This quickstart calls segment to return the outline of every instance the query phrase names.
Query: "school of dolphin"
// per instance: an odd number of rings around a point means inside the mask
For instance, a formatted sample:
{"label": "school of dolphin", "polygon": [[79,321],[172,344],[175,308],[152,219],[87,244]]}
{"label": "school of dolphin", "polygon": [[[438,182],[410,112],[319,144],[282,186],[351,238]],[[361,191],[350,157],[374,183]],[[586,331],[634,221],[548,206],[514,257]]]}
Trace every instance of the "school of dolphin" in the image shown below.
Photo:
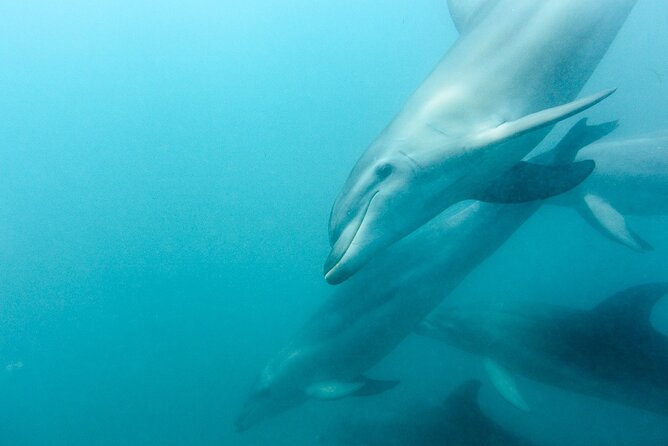
{"label": "school of dolphin", "polygon": [[[491,255],[544,204],[572,207],[600,234],[635,251],[653,250],[651,242],[629,228],[625,215],[668,215],[668,134],[613,140],[616,121],[592,124],[582,117],[552,148],[537,155],[531,154],[557,123],[604,101],[615,89],[581,96],[581,91],[634,8],[635,0],[448,0],[448,7],[460,37],[391,123],[358,160],[333,205],[329,225],[330,252],[324,264],[324,279],[334,286],[322,304],[287,345],[265,364],[235,423],[240,432],[311,400],[335,400],[352,396],[371,396],[393,389],[399,381],[371,379],[365,375],[413,332],[480,356],[494,389],[520,411],[530,408],[514,378],[517,374],[541,383],[668,416],[668,339],[653,328],[649,319],[655,303],[668,292],[668,282],[637,284],[610,297],[600,296],[600,303],[589,311],[533,302],[480,306],[448,306],[444,299],[484,260]],[[319,437],[319,443],[349,445],[525,445],[535,444],[486,416],[476,402],[481,382],[473,380],[462,383],[443,402],[365,419],[342,420]]]}

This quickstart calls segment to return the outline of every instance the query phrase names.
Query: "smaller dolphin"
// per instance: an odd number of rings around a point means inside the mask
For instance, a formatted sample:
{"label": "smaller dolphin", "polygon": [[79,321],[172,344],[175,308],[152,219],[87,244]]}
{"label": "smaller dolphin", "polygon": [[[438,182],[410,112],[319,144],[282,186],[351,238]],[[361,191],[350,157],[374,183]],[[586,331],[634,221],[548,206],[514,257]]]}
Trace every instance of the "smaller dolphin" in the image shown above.
{"label": "smaller dolphin", "polygon": [[401,413],[337,423],[329,432],[319,437],[320,444],[355,446],[484,446],[531,446],[532,442],[509,431],[486,415],[481,409],[477,401],[481,382],[472,379],[460,385],[439,405],[421,405],[410,410],[404,409]]}
{"label": "smaller dolphin", "polygon": [[585,220],[606,236],[636,251],[652,250],[652,246],[627,226],[625,215],[651,216],[668,214],[668,166],[668,133],[663,134],[642,136],[633,138],[600,142],[588,146],[579,152],[561,160],[565,162],[588,159],[596,161],[596,167],[591,175],[576,188],[562,195],[550,199],[547,203],[574,207]]}
{"label": "smaller dolphin", "polygon": [[668,415],[668,338],[654,329],[650,321],[651,311],[656,302],[668,292],[668,282],[646,284],[629,288],[606,299],[591,310],[582,310],[546,304],[507,304],[479,309],[439,309],[423,321],[417,329],[418,333],[444,341],[459,348],[483,356],[492,382],[500,393],[511,403],[522,408],[523,402],[511,374],[516,373],[537,381],[584,394],[662,414]]}

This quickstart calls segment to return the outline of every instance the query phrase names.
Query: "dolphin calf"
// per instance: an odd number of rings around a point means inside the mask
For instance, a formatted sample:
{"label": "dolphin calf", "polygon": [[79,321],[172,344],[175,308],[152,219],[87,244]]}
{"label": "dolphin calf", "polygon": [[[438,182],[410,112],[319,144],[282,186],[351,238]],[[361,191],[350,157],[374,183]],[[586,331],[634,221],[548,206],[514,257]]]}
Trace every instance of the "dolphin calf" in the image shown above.
{"label": "dolphin calf", "polygon": [[376,381],[365,377],[365,373],[389,354],[442,299],[463,280],[466,275],[495,250],[539,207],[538,203],[503,205],[475,202],[458,211],[435,219],[370,262],[364,271],[332,290],[330,296],[289,344],[270,360],[261,372],[236,422],[237,431],[246,430],[261,421],[312,399],[330,400],[351,396],[371,395],[388,389],[398,383],[394,381]]}
{"label": "dolphin calf", "polygon": [[608,90],[579,100],[575,99],[620,29],[636,0],[449,0],[448,5],[460,36],[436,68],[411,97],[398,115],[358,160],[333,205],[329,223],[330,253],[324,264],[324,276],[330,284],[340,283],[355,273],[380,251],[413,231],[456,202],[469,199],[497,202],[520,202],[543,198],[563,192],[574,185],[564,181],[557,182],[561,187],[535,187],[524,189],[519,195],[503,186],[514,183],[514,177],[550,178],[557,167],[518,163],[545,137],[555,123],[594,105],[612,93]]}
{"label": "dolphin calf", "polygon": [[395,414],[370,417],[366,419],[347,420],[336,424],[319,438],[319,443],[326,445],[366,446],[508,446],[529,446],[535,443],[509,431],[486,415],[481,409],[478,403],[478,393],[481,385],[479,381],[472,380],[461,384],[441,404],[426,404]]}
{"label": "dolphin calf", "polygon": [[662,198],[668,196],[668,133],[664,133],[617,140],[598,142],[589,146],[562,161],[567,162],[573,159],[593,159],[596,163],[596,169],[583,183],[569,192],[549,200],[548,203],[573,207],[591,224],[598,230],[611,239],[637,251],[651,250],[652,246],[627,226],[625,215],[668,215],[668,200]]}
{"label": "dolphin calf", "polygon": [[538,303],[502,305],[476,309],[439,309],[418,326],[418,333],[442,340],[452,345],[483,356],[492,382],[500,393],[510,402],[518,406],[513,374],[517,373],[536,381],[646,410],[668,415],[668,338],[654,329],[650,321],[651,311],[656,302],[668,292],[668,283],[651,283],[629,288],[606,299],[589,311]]}
{"label": "dolphin calf", "polygon": [[[398,382],[373,380],[365,376],[366,372],[388,355],[475,267],[504,243],[523,222],[531,216],[541,204],[537,202],[503,205],[478,202],[463,204],[461,209],[448,211],[391,247],[372,261],[363,271],[342,285],[331,290],[331,295],[307,322],[287,346],[277,353],[262,370],[236,422],[237,431],[246,430],[267,418],[304,403],[310,399],[330,400],[351,396],[371,395],[392,388]],[[601,133],[598,126],[590,126],[584,133],[592,132]]]}

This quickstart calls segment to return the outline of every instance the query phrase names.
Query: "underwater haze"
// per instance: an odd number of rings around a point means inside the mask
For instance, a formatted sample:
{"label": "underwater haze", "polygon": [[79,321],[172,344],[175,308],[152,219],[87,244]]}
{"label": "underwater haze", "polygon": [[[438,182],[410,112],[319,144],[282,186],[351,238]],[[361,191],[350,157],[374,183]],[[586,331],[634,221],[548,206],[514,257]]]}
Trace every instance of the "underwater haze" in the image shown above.
{"label": "underwater haze", "polygon": [[[261,368],[284,346],[332,292],[321,272],[329,247],[327,224],[332,203],[356,160],[397,113],[458,37],[445,0],[411,1],[142,1],[25,1],[0,4],[0,89],[0,406],[0,445],[313,445],[332,422],[343,416],[412,404],[416,400],[438,401],[468,378],[483,380],[480,403],[486,414],[541,445],[664,445],[668,440],[668,417],[518,379],[532,412],[519,412],[495,393],[478,358],[432,340],[411,335],[369,374],[402,383],[383,395],[326,402],[310,402],[238,434],[233,424]],[[629,286],[668,279],[668,216],[630,216],[628,221],[655,249],[638,254],[600,235],[572,210],[544,205],[495,254],[483,263],[446,299],[453,304],[532,300],[589,309],[606,297]],[[663,0],[639,0],[582,94],[617,87],[617,93],[583,114],[595,123],[619,119],[613,139],[668,131],[668,3]],[[668,335],[668,298],[658,303],[651,319],[658,330]],[[554,143],[581,115],[558,125],[545,143]]]}

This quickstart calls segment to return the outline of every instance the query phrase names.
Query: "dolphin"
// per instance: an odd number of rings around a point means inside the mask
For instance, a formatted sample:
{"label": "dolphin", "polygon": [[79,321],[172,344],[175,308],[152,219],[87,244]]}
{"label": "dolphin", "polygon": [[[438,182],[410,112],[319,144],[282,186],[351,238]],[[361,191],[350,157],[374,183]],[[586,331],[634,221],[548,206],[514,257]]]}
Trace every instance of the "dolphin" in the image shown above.
{"label": "dolphin", "polygon": [[567,151],[562,152],[563,162],[590,159],[596,161],[596,167],[591,175],[581,184],[565,194],[550,199],[546,203],[572,207],[588,222],[607,237],[636,251],[652,250],[652,246],[628,226],[625,215],[651,216],[668,214],[668,200],[661,198],[668,196],[668,132],[618,140],[604,141],[587,146],[576,154],[566,155]]}
{"label": "dolphin", "polygon": [[[304,403],[310,399],[331,400],[352,396],[372,395],[392,388],[397,381],[369,379],[364,374],[391,352],[471,271],[509,238],[540,206],[540,201],[504,205],[478,202],[462,203],[461,208],[445,212],[371,261],[362,272],[340,286],[331,289],[329,297],[288,344],[274,356],[262,370],[235,423],[237,431],[243,431],[268,418]],[[594,132],[602,135],[599,126],[589,126],[584,133]]]}
{"label": "dolphin", "polygon": [[574,185],[560,180],[561,188],[537,186],[525,189],[519,195],[501,186],[514,183],[515,176],[552,177],[556,167],[524,163],[513,169],[547,134],[555,123],[593,106],[611,94],[611,89],[580,99],[575,99],[610,45],[637,0],[449,0],[448,5],[460,36],[435,69],[409,99],[401,111],[356,163],[332,207],[329,223],[330,252],[324,264],[325,279],[332,284],[343,282],[359,270],[380,251],[418,228],[456,202],[468,199],[507,203],[540,199],[566,191]]}
{"label": "dolphin", "polygon": [[535,443],[509,431],[486,415],[481,409],[478,403],[478,395],[481,383],[472,379],[460,385],[439,404],[424,404],[399,413],[345,421],[337,423],[324,434],[319,437],[319,443],[327,445],[365,446],[495,446],[529,446]]}
{"label": "dolphin", "polygon": [[512,404],[518,405],[518,393],[513,374],[519,374],[539,382],[668,416],[668,338],[652,328],[650,318],[653,306],[668,290],[668,282],[645,284],[629,288],[606,299],[592,309],[584,310],[539,303],[507,304],[476,309],[451,308],[438,310],[426,318],[417,329],[418,333],[444,341],[449,344],[484,357],[491,381],[500,393]]}

